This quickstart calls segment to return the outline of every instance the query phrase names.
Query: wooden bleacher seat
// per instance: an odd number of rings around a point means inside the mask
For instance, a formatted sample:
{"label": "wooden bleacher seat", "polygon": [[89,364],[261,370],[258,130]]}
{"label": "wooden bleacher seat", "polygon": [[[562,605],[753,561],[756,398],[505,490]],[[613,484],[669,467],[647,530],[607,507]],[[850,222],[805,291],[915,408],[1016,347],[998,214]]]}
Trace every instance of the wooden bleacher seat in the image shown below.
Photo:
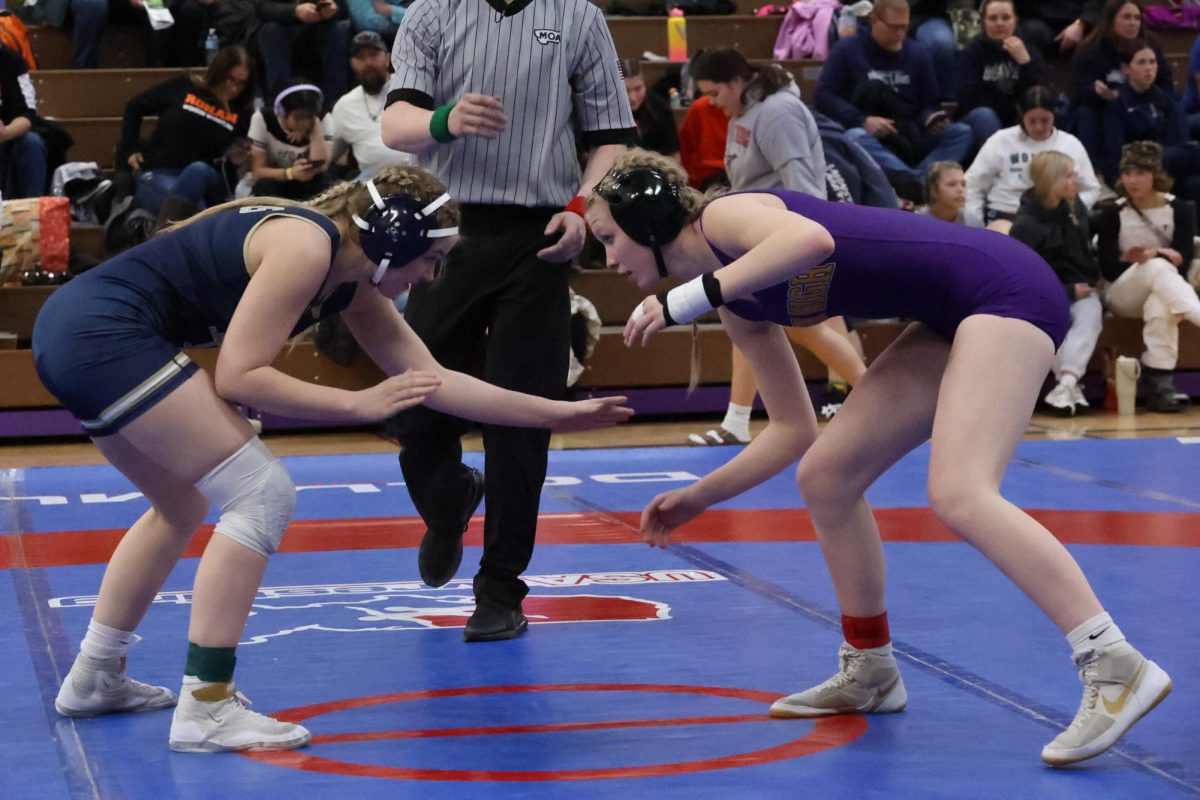
{"label": "wooden bleacher seat", "polygon": [[[103,68],[144,68],[147,64],[148,42],[146,30],[131,26],[107,25],[100,42],[99,66]],[[29,41],[40,69],[72,69],[73,48],[69,34],[47,24],[28,28]]]}
{"label": "wooden bleacher seat", "polygon": [[[120,69],[75,70],[71,69],[39,69],[29,74],[37,94],[39,115],[51,118],[106,117],[122,116],[128,101],[137,95],[185,72],[181,69],[124,68]],[[203,69],[193,69],[192,74],[203,75]]]}
{"label": "wooden bleacher seat", "polygon": [[[764,0],[735,0],[736,8],[734,13],[738,15],[753,15],[758,8],[769,3]],[[590,0],[595,4],[605,11],[611,6],[613,0]]]}
{"label": "wooden bleacher seat", "polygon": [[[694,54],[697,50],[724,47],[736,47],[748,58],[771,59],[782,16],[760,17],[745,15],[687,17],[687,41],[689,54]],[[667,51],[666,17],[609,17],[607,21],[620,58],[640,58],[646,50],[666,57]]]}
{"label": "wooden bleacher seat", "polygon": [[[75,144],[68,152],[69,158],[74,161],[94,161],[103,169],[114,167],[115,149],[121,138],[122,118],[118,117],[93,117],[61,118],[57,120],[67,129],[75,140]],[[148,117],[143,120],[141,133],[142,137],[149,137],[157,121],[157,117]]]}
{"label": "wooden bleacher seat", "polygon": [[[58,70],[54,69],[40,69],[30,73],[38,98],[38,111],[43,116],[54,119],[63,124],[76,140],[68,155],[74,161],[95,161],[103,168],[113,168],[114,150],[121,136],[122,118],[127,102],[136,95],[184,72],[179,69],[141,69]],[[158,118],[151,117],[143,121],[142,136],[149,136]],[[202,69],[190,70],[195,74],[202,74]]]}

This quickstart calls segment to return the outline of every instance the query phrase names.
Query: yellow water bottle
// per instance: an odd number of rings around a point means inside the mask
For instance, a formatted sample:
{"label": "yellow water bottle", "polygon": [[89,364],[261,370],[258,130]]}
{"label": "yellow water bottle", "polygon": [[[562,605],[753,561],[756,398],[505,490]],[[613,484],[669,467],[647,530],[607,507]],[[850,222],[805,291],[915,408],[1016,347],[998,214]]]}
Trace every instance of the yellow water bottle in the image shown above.
{"label": "yellow water bottle", "polygon": [[686,22],[682,9],[674,8],[669,11],[667,26],[668,59],[672,62],[684,62],[688,61]]}

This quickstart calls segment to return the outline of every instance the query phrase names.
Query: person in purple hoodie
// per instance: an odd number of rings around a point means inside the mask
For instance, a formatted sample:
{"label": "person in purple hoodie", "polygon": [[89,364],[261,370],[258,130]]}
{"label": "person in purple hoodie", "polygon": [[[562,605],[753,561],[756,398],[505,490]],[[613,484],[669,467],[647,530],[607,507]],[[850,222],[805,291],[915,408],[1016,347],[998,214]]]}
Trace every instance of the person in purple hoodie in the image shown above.
{"label": "person in purple hoodie", "polygon": [[[1131,645],[1103,607],[1073,557],[1046,528],[999,493],[1005,467],[1026,430],[1037,396],[1071,321],[1063,286],[1044,260],[1024,244],[1002,234],[893,210],[834,203],[782,188],[732,193],[706,203],[677,164],[636,149],[621,157],[593,192],[585,213],[593,233],[607,250],[607,265],[649,292],[666,276],[682,283],[635,306],[624,331],[626,345],[643,344],[668,325],[689,322],[716,308],[726,331],[748,358],[770,418],[769,427],[725,464],[692,484],[654,497],[641,513],[641,535],[650,546],[665,546],[672,531],[713,505],[739,495],[800,460],[796,480],[819,539],[841,609],[843,634],[838,673],[822,684],[774,701],[772,717],[806,718],[853,713],[894,713],[906,708],[907,696],[892,647],[887,617],[884,561],[878,526],[864,496],[869,486],[907,453],[929,441],[929,505],[940,520],[999,568],[1065,635],[1085,688],[1075,720],[1041,751],[1043,761],[1056,766],[1088,759],[1106,750],[1171,691],[1170,676]],[[898,317],[914,320],[892,345],[877,357],[821,436],[783,326],[808,326],[836,314],[865,318]]]}
{"label": "person in purple hoodie", "polygon": [[846,127],[848,136],[871,154],[903,197],[920,202],[920,185],[928,165],[940,160],[964,161],[974,140],[969,126],[953,122],[941,107],[942,97],[937,77],[925,46],[907,37],[910,14],[907,0],[877,0],[870,16],[870,35],[845,38],[834,47],[822,71],[815,97],[815,109]]}

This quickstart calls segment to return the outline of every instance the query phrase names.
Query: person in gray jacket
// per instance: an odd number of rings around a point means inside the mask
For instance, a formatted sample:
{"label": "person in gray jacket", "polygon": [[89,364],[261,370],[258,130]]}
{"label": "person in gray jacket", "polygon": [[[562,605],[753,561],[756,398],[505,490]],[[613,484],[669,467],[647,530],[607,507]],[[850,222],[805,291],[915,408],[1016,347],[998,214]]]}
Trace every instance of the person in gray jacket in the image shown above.
{"label": "person in gray jacket", "polygon": [[812,113],[801,100],[799,90],[789,74],[777,65],[752,66],[740,52],[730,47],[704,54],[693,69],[692,75],[698,90],[730,116],[725,156],[726,168],[733,190],[784,188],[799,191],[821,198],[826,198],[825,160],[818,128]]}
{"label": "person in gray jacket", "polygon": [[[825,158],[820,133],[812,113],[801,100],[799,90],[789,74],[777,65],[753,67],[738,50],[727,48],[706,53],[693,68],[692,75],[698,90],[730,116],[724,163],[733,191],[780,188],[798,191],[823,199],[827,198]],[[835,317],[815,327],[786,329],[792,342],[811,351],[830,369],[829,403],[823,401],[818,411],[827,419],[835,413],[848,387],[859,379],[865,370],[863,359],[850,342],[844,319]],[[757,390],[752,373],[743,355],[734,347],[730,404],[723,424],[703,434],[689,434],[688,442],[698,445],[745,443],[750,440],[749,419]]]}

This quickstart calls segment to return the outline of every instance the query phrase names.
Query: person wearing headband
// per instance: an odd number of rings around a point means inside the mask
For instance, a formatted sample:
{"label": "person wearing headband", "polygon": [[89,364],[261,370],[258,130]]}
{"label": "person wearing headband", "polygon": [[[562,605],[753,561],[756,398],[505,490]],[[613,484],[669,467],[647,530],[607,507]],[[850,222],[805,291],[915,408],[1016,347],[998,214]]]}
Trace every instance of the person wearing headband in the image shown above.
{"label": "person wearing headband", "polygon": [[[904,710],[908,698],[890,642],[880,530],[865,499],[866,489],[906,454],[930,440],[928,493],[931,510],[945,525],[996,565],[1065,635],[1086,688],[1075,720],[1042,750],[1042,760],[1056,766],[1093,757],[1107,749],[1172,689],[1169,676],[1132,646],[1103,608],[1075,560],[1044,526],[1000,495],[1000,483],[1070,323],[1067,299],[1055,275],[1043,259],[1019,241],[997,233],[894,210],[834,203],[789,190],[758,190],[726,195],[710,202],[688,187],[680,167],[646,151],[631,151],[601,180],[585,211],[593,233],[607,249],[607,265],[648,293],[667,275],[682,283],[636,305],[624,329],[627,346],[643,346],[660,331],[716,309],[729,335],[748,357],[769,415],[769,426],[728,462],[691,485],[655,496],[641,514],[641,535],[651,545],[665,546],[672,531],[710,507],[745,492],[799,461],[796,480],[831,574],[842,614],[840,669],[829,681],[774,702],[772,716],[805,718],[847,713],[892,713]],[[914,320],[889,348],[876,358],[820,438],[802,375],[780,326],[807,326],[834,315]]]}
{"label": "person wearing headband", "polygon": [[264,108],[255,112],[250,122],[252,194],[302,200],[315,196],[332,184],[328,174],[331,151],[321,116],[324,95],[318,86],[307,83],[298,83],[288,87],[277,94],[270,109]]}
{"label": "person wearing headband", "polygon": [[[388,167],[369,183],[341,183],[305,205],[281,198],[250,198],[215,206],[93,269],[53,294],[39,313],[33,334],[35,367],[43,383],[74,416],[104,455],[149,500],[150,508],[123,537],[106,570],[86,637],[55,701],[59,714],[74,717],[175,707],[168,745],[182,752],[301,748],[310,738],[304,727],[252,712],[233,681],[236,648],[269,556],[277,551],[294,508],[296,486],[234,404],[304,420],[373,424],[415,404],[491,424],[569,429],[611,424],[629,417],[622,398],[567,403],[504,390],[438,364],[395,309],[394,298],[413,284],[434,280],[458,238],[459,209],[436,178],[412,167]],[[125,659],[139,623],[211,505],[220,516],[197,570],[181,694],[128,677]],[[349,331],[388,377],[356,390],[308,383],[273,366],[287,339],[339,311]],[[198,369],[183,347],[221,346],[211,377]]]}

